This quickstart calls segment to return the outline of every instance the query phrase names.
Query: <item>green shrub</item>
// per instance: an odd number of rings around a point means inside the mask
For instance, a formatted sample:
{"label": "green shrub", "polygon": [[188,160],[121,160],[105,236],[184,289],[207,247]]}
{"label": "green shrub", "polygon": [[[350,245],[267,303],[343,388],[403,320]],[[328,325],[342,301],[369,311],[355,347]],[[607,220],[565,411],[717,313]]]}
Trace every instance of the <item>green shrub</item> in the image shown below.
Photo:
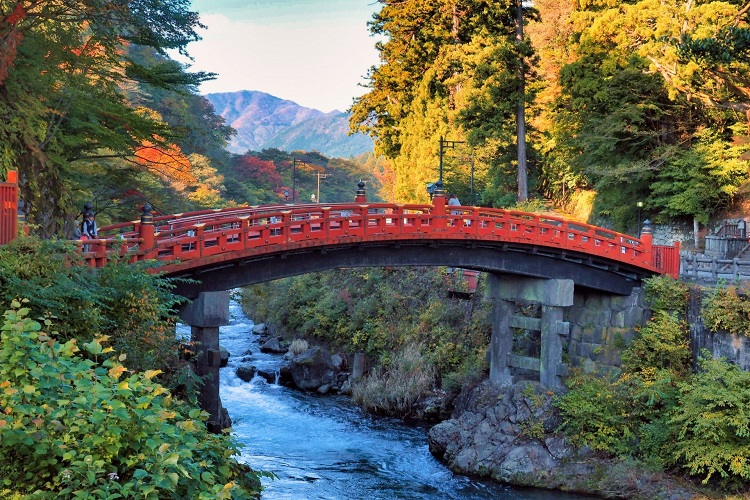
{"label": "green shrub", "polygon": [[746,372],[722,359],[712,359],[710,353],[704,352],[700,371],[680,386],[679,404],[670,421],[677,431],[678,439],[676,443],[674,458],[678,464],[688,470],[691,475],[701,476],[704,484],[715,478],[723,487],[747,487],[750,483],[750,372]]}
{"label": "green shrub", "polygon": [[567,382],[570,391],[558,398],[554,405],[561,410],[562,423],[558,429],[570,437],[572,443],[577,446],[588,446],[593,450],[606,452],[617,455],[627,455],[633,448],[635,429],[633,428],[627,403],[628,399],[623,387],[612,383],[601,375],[585,374],[578,374],[571,377]]}
{"label": "green shrub", "polygon": [[704,295],[701,312],[704,324],[714,332],[722,330],[734,334],[750,335],[750,302],[747,298],[747,290],[739,290],[734,286],[717,286]]}
{"label": "green shrub", "polygon": [[666,275],[661,275],[650,278],[644,281],[644,289],[650,306],[653,311],[666,311],[684,314],[687,308],[689,299],[689,286],[685,283]]}
{"label": "green shrub", "polygon": [[160,369],[169,374],[176,368],[178,359],[174,333],[175,312],[181,299],[171,293],[172,282],[147,271],[148,264],[130,264],[113,260],[103,268],[93,269],[83,264],[71,242],[30,238],[19,238],[9,244],[0,246],[0,310],[6,310],[17,297],[25,297],[28,301],[26,305],[32,318],[66,318],[57,323],[59,335],[58,340],[62,342],[75,338],[86,343],[98,335],[107,334],[113,348],[128,355],[129,368],[136,370]]}
{"label": "green shrub", "polygon": [[132,372],[121,364],[125,356],[114,357],[112,347],[104,347],[107,337],[100,337],[82,345],[83,354],[76,339],[58,342],[55,333],[44,333],[41,324],[28,318],[29,309],[14,300],[11,310],[5,311],[0,342],[0,450],[0,489],[13,489],[18,493],[34,494],[34,498],[134,498],[181,499],[254,498],[259,492],[258,474],[235,461],[239,448],[231,436],[209,434],[205,426],[206,413],[172,399],[168,390],[153,380],[159,371]]}
{"label": "green shrub", "polygon": [[654,316],[649,323],[639,329],[638,334],[622,355],[623,371],[630,373],[635,373],[658,369],[666,369],[678,376],[684,375],[690,371],[691,355],[688,328],[686,323],[668,312],[661,310],[655,312]]}

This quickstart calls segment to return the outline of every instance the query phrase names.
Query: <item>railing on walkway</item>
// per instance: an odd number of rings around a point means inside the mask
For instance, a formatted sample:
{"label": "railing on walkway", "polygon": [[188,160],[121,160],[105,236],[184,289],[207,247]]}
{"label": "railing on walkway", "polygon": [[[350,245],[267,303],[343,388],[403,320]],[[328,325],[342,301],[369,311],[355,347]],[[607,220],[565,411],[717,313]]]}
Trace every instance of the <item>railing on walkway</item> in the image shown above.
{"label": "railing on walkway", "polygon": [[0,183],[0,245],[8,243],[16,238],[18,233],[18,178],[16,170],[7,172],[7,182]]}
{"label": "railing on walkway", "polygon": [[679,272],[679,243],[672,247],[652,246],[650,229],[645,230],[641,239],[606,229],[557,217],[509,210],[474,207],[450,207],[450,212],[446,210],[444,197],[435,196],[434,205],[418,204],[360,203],[259,206],[211,210],[153,217],[148,206],[140,220],[105,227],[100,230],[103,239],[84,242],[91,247],[84,255],[90,266],[101,267],[113,253],[129,253],[131,260],[157,259],[165,264],[160,268],[167,272],[182,270],[230,259],[232,254],[241,253],[245,256],[344,243],[415,240],[471,240],[563,249],[624,263],[654,272],[677,276]]}
{"label": "railing on walkway", "polygon": [[680,278],[689,279],[700,281],[703,280],[714,282],[719,280],[723,280],[731,282],[750,279],[750,260],[744,260],[736,258],[730,259],[723,259],[690,253],[685,253],[681,258]]}

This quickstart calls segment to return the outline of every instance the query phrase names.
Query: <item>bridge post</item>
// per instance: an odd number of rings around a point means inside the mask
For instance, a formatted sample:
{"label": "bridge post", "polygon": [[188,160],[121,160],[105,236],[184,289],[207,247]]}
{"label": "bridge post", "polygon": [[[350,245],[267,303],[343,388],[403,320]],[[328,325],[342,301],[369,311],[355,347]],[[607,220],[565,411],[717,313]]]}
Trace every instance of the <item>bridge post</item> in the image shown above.
{"label": "bridge post", "polygon": [[446,211],[445,207],[446,203],[442,180],[438,180],[435,185],[435,190],[432,198],[433,208],[434,206],[433,213],[439,216],[446,215]]}
{"label": "bridge post", "polygon": [[[562,363],[563,339],[568,333],[568,323],[563,321],[564,309],[573,305],[574,293],[574,281],[567,279],[544,279],[513,276],[500,276],[490,273],[488,279],[490,297],[493,301],[493,328],[490,346],[490,380],[503,385],[511,385],[513,381],[510,368],[514,366],[540,371],[540,383],[548,388],[555,389],[562,386],[561,377],[567,374],[567,366]],[[514,328],[523,328],[541,331],[541,353],[539,360],[512,355]],[[542,319],[530,318],[515,315],[516,302],[542,304]]]}
{"label": "bridge post", "polygon": [[365,188],[365,182],[361,180],[360,180],[358,184],[358,188],[356,192],[355,200],[353,200],[357,203],[366,203],[367,201],[366,193]]}
{"label": "bridge post", "polygon": [[219,326],[228,324],[229,316],[229,292],[224,290],[219,292],[201,292],[197,298],[190,303],[183,306],[180,312],[180,317],[183,322],[191,326],[191,338],[196,346],[196,368],[197,374],[203,381],[199,399],[201,408],[209,413],[207,427],[210,432],[217,433],[231,424],[222,406],[219,393],[219,371],[220,365],[219,332]]}
{"label": "bridge post", "polygon": [[155,230],[153,220],[153,215],[151,214],[152,206],[147,203],[142,208],[142,213],[139,228],[139,236],[143,241],[142,246],[144,259],[156,258],[155,243]]}

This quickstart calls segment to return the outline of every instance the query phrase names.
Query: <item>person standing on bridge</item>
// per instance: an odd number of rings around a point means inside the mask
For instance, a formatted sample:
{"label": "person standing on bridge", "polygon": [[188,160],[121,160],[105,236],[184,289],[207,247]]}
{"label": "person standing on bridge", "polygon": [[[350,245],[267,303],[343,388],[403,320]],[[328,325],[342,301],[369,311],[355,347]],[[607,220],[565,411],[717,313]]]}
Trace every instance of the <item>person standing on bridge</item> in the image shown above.
{"label": "person standing on bridge", "polygon": [[[94,216],[93,211],[89,211],[85,213],[84,219],[81,225],[81,240],[92,239],[96,239],[98,236],[98,230]],[[88,244],[83,245],[83,251],[88,252],[92,250],[92,245]]]}
{"label": "person standing on bridge", "polygon": [[96,239],[98,236],[98,230],[93,211],[88,211],[85,215],[81,228],[82,235],[90,239]]}

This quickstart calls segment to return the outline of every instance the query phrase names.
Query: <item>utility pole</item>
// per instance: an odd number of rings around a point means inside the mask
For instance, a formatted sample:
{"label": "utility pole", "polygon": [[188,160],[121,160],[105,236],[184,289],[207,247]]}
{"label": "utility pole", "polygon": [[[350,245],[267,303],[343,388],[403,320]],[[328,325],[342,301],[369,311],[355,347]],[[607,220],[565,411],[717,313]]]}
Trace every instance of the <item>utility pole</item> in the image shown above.
{"label": "utility pole", "polygon": [[454,141],[444,140],[443,136],[440,136],[439,143],[439,181],[442,186],[443,182],[443,163],[444,149],[449,148],[455,149],[455,144],[462,144],[466,141]]}
{"label": "utility pole", "polygon": [[518,162],[517,173],[517,202],[524,202],[528,200],[528,184],[526,142],[525,103],[525,61],[522,52],[524,37],[523,26],[524,22],[523,11],[523,0],[516,0],[516,37],[517,45],[519,49],[518,54],[519,79],[518,88],[518,99],[516,116],[517,130],[517,158]]}
{"label": "utility pole", "polygon": [[331,174],[323,174],[318,172],[317,175],[317,202],[319,205],[320,201],[320,182],[321,178],[326,178]]}

